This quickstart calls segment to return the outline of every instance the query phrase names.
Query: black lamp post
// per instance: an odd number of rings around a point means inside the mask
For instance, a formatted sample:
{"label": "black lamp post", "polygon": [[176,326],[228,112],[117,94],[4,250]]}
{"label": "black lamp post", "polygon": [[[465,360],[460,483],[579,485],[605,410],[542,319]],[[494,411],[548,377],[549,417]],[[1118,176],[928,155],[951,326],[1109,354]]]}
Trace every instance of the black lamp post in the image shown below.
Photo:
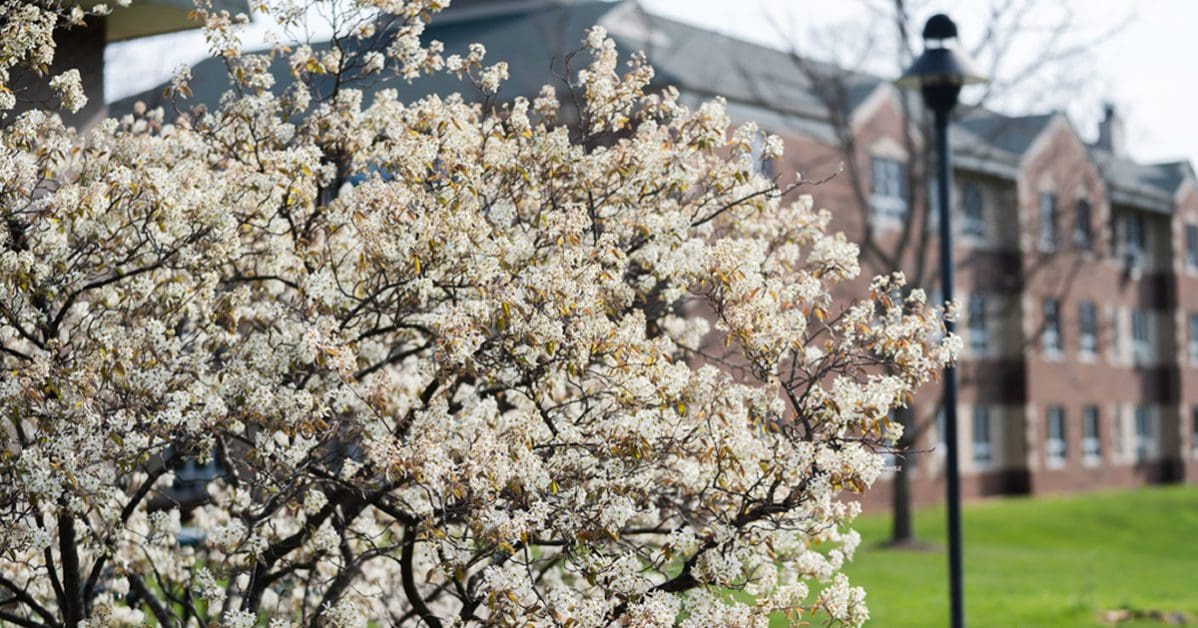
{"label": "black lamp post", "polygon": [[[965,55],[949,45],[958,35],[956,25],[946,14],[936,14],[927,21],[922,34],[926,49],[895,83],[904,89],[920,89],[926,107],[934,113],[939,211],[939,236],[942,294],[946,301],[953,300],[953,273],[951,211],[951,171],[948,131],[950,113],[957,104],[962,85],[985,82]],[[950,367],[945,370],[944,404],[947,451],[946,463],[951,622],[952,628],[962,628],[964,624],[964,608],[962,574],[962,549],[960,507],[959,454],[957,411],[957,381],[955,368]],[[956,326],[952,321],[946,321],[946,330],[951,333]]]}

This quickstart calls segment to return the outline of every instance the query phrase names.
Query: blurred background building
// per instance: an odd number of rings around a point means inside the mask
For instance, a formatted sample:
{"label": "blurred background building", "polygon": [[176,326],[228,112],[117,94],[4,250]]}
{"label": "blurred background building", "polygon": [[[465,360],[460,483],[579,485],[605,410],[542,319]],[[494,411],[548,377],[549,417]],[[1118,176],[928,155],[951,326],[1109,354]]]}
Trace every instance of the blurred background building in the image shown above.
{"label": "blurred background building", "polygon": [[[953,128],[958,269],[956,291],[963,308],[960,330],[965,343],[959,408],[965,496],[1061,492],[1198,480],[1198,183],[1189,162],[1139,163],[1128,156],[1119,111],[1107,105],[1095,142],[1087,143],[1066,114],[1049,111],[1015,117],[976,107],[963,109]],[[934,233],[928,205],[930,133],[916,98],[898,92],[890,80],[730,37],[650,13],[633,0],[454,0],[452,8],[434,19],[425,36],[445,42],[446,53],[462,51],[471,41],[486,44],[489,60],[508,60],[512,75],[500,97],[534,96],[541,86],[577,71],[563,64],[591,24],[603,25],[625,53],[643,49],[658,72],[652,87],[677,86],[689,106],[722,95],[734,121],[756,121],[764,131],[782,136],[788,144],[784,163],[761,162],[762,172],[789,184],[798,171],[804,180],[824,182],[807,190],[834,213],[833,227],[861,244],[866,275],[900,270],[935,297]],[[909,428],[894,465],[901,469],[867,497],[878,507],[901,491],[898,503],[930,503],[943,496],[938,392],[930,385],[911,410],[899,417]],[[228,86],[224,64],[210,59],[192,67],[194,99],[181,104],[214,106]],[[426,77],[400,89],[404,98],[469,89],[451,77]],[[112,113],[128,112],[136,101],[165,105],[161,86],[113,103]],[[274,70],[280,85],[291,79],[281,61]]]}

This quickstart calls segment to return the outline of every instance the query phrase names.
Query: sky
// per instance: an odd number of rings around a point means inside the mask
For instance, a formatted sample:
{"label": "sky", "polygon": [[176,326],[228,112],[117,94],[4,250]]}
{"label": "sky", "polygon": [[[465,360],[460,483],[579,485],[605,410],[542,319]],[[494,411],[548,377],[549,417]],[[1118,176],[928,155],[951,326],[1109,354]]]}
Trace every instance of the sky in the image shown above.
{"label": "sky", "polygon": [[[1129,153],[1136,159],[1152,162],[1187,158],[1198,165],[1198,41],[1192,26],[1198,23],[1198,0],[1027,0],[1031,7],[996,69],[1000,84],[1014,83],[1009,90],[996,90],[986,100],[987,105],[1011,114],[1032,114],[1060,108],[1068,114],[1083,137],[1093,141],[1104,101],[1115,104],[1124,122]],[[879,5],[888,6],[887,0],[640,0],[653,13],[753,41],[851,65],[885,76],[901,72],[899,56],[887,38],[893,29],[878,17]],[[106,53],[110,73],[106,81],[107,99],[114,100],[164,82],[178,65],[196,62],[205,56],[203,37],[196,31],[112,45]],[[958,24],[963,45],[972,47],[995,21],[988,12],[996,0],[907,0],[917,24],[936,12],[947,12]],[[1080,51],[1063,62],[1045,62],[1046,55],[1076,47]],[[245,41],[264,41],[270,26],[258,22]],[[1056,25],[1069,24],[1067,31],[1059,32]],[[978,60],[987,66],[989,54]]]}

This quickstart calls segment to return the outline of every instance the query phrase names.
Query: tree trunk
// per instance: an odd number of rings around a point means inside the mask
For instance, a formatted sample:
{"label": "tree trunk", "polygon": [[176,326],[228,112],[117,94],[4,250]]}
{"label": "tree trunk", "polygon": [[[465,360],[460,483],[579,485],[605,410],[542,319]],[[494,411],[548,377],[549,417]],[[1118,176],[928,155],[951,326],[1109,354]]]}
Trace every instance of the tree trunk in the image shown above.
{"label": "tree trunk", "polygon": [[[908,459],[900,458],[892,482],[892,519],[891,544],[907,544],[915,541],[910,481],[911,464]],[[905,431],[896,449],[903,452],[914,445],[913,433],[914,425],[912,409],[908,407],[894,409],[895,419],[901,423]]]}

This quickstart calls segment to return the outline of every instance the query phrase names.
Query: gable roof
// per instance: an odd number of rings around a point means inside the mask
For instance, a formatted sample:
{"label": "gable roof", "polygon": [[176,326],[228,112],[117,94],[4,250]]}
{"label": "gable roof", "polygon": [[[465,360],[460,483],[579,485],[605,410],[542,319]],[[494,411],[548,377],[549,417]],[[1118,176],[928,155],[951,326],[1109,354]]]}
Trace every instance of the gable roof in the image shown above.
{"label": "gable roof", "polygon": [[[851,114],[887,81],[865,73],[854,72],[645,12],[634,0],[479,0],[455,4],[431,21],[423,36],[444,42],[446,54],[463,53],[471,42],[484,43],[489,61],[507,60],[511,77],[501,88],[500,98],[533,97],[545,83],[561,86],[566,55],[580,49],[585,30],[596,23],[605,26],[621,51],[644,50],[656,69],[652,87],[677,86],[688,101],[719,95],[727,99],[727,111],[734,120],[754,120],[770,131],[799,133],[826,141],[836,140],[826,103],[834,102]],[[980,108],[963,109],[953,123],[952,139],[955,167],[1013,179],[1023,156],[1060,113],[1012,116]],[[1190,173],[1188,164],[1144,165],[1091,146],[1091,155],[1112,192],[1112,200],[1157,211],[1171,211],[1174,193]],[[195,98],[185,104],[214,107],[230,85],[224,63],[210,58],[193,67],[191,86]],[[443,73],[418,78],[409,85],[395,84],[402,100],[413,100],[427,94],[461,92],[467,100],[481,97],[467,84]],[[111,104],[112,112],[129,111],[138,99],[153,107],[164,104],[161,86]],[[281,59],[270,67],[279,86],[294,80]],[[586,63],[586,51],[567,68],[572,75]],[[899,96],[918,106],[918,95],[900,92]],[[318,51],[328,43],[312,46]]]}
{"label": "gable roof", "polygon": [[1161,213],[1169,213],[1173,211],[1175,194],[1186,177],[1187,163],[1184,170],[1177,164],[1142,164],[1100,148],[1091,146],[1089,151],[1108,187],[1108,194],[1112,202],[1147,209]]}

